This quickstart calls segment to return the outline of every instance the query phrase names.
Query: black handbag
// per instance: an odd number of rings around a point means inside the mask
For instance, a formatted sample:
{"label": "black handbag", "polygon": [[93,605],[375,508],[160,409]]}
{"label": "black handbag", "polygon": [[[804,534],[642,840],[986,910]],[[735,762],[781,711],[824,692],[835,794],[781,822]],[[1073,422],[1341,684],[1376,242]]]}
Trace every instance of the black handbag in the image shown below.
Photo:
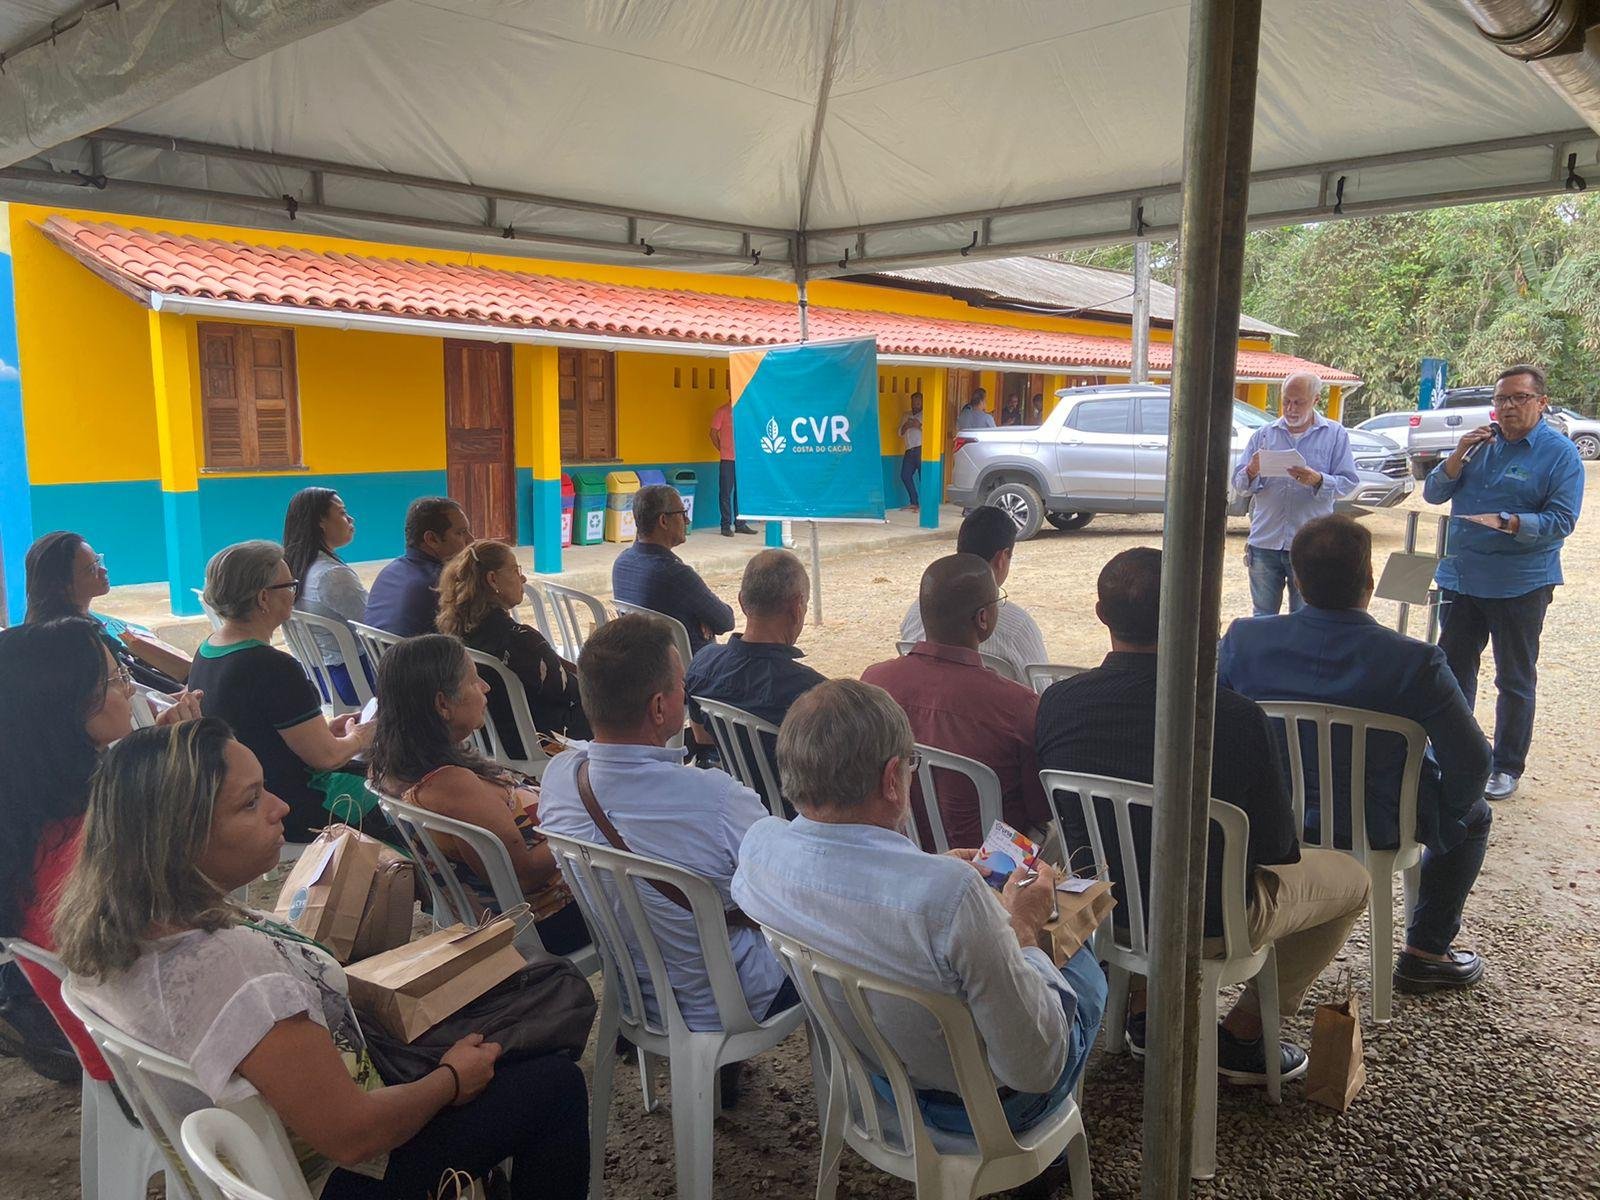
{"label": "black handbag", "polygon": [[376,1026],[362,1027],[373,1064],[384,1081],[391,1085],[412,1082],[435,1070],[445,1052],[462,1038],[475,1032],[502,1047],[501,1062],[556,1053],[580,1058],[596,1014],[596,1001],[586,978],[568,960],[553,956],[542,957],[407,1044]]}

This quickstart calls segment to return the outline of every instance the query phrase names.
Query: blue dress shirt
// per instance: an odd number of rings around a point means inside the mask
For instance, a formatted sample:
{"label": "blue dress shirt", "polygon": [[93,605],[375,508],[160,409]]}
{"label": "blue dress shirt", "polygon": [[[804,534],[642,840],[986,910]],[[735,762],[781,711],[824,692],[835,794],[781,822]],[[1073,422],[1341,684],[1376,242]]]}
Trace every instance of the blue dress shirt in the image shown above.
{"label": "blue dress shirt", "polygon": [[[1424,498],[1432,504],[1451,501],[1452,519],[1448,533],[1447,555],[1435,572],[1439,587],[1483,599],[1515,598],[1563,581],[1560,553],[1565,537],[1572,531],[1581,510],[1585,468],[1573,443],[1541,418],[1527,436],[1515,442],[1499,437],[1479,446],[1453,481],[1440,462],[1424,481]],[[1505,512],[1519,517],[1518,533],[1509,534],[1460,518]]]}
{"label": "blue dress shirt", "polygon": [[686,673],[685,684],[691,718],[700,723],[704,717],[692,699],[699,696],[729,704],[778,726],[797,697],[825,679],[819,672],[797,661],[805,656],[797,646],[765,642],[749,642],[736,633],[725,643],[711,644],[696,654]]}
{"label": "blue dress shirt", "polygon": [[443,564],[419,548],[413,547],[381,569],[368,594],[363,623],[402,637],[410,637],[434,632],[439,600],[437,588]]}
{"label": "blue dress shirt", "polygon": [[[1341,425],[1315,413],[1310,427],[1300,435],[1291,434],[1283,418],[1258,428],[1250,438],[1232,480],[1235,490],[1253,494],[1248,545],[1266,550],[1288,550],[1297,531],[1311,520],[1332,514],[1337,499],[1351,492],[1360,484],[1346,431]],[[1322,481],[1314,489],[1287,477],[1249,479],[1246,466],[1258,450],[1280,450],[1297,449],[1308,466],[1322,475]]]}
{"label": "blue dress shirt", "polygon": [[[1439,647],[1413,639],[1383,626],[1363,611],[1322,609],[1308,604],[1295,614],[1236,619],[1220,643],[1217,682],[1259,701],[1282,700],[1335,704],[1391,714],[1417,722],[1427,732],[1430,747],[1420,786],[1416,837],[1425,844],[1444,851],[1465,838],[1465,819],[1481,796],[1490,771],[1489,747]],[[1405,742],[1399,735],[1382,731],[1369,734],[1366,785],[1368,838],[1374,848],[1393,848],[1399,844],[1398,788],[1405,757]],[[1349,737],[1334,739],[1335,844],[1349,847]],[[1314,827],[1320,799],[1314,735],[1305,729],[1302,744],[1306,769],[1307,825]]]}
{"label": "blue dress shirt", "polygon": [[729,632],[735,626],[732,608],[713,593],[695,570],[667,548],[652,543],[636,542],[622,552],[614,562],[612,570],[612,589],[615,599],[645,607],[676,618],[686,627],[692,654],[711,641],[702,630],[702,626],[710,629],[713,635]]}

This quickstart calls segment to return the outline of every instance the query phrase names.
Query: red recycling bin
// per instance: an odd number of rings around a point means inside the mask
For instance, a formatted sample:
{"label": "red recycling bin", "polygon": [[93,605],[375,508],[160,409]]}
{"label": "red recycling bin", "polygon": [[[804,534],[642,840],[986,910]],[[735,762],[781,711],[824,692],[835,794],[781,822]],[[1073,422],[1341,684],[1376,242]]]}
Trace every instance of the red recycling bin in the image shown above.
{"label": "red recycling bin", "polygon": [[566,472],[560,476],[561,494],[561,543],[563,547],[573,546],[575,496],[573,480]]}

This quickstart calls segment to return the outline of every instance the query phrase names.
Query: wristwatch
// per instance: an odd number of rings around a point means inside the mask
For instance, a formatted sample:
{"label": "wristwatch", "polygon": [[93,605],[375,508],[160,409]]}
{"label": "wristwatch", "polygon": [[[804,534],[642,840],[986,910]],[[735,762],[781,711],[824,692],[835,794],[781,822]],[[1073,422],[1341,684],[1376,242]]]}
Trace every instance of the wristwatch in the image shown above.
{"label": "wristwatch", "polygon": [[1513,514],[1503,511],[1498,514],[1502,530],[1509,530],[1513,518]]}

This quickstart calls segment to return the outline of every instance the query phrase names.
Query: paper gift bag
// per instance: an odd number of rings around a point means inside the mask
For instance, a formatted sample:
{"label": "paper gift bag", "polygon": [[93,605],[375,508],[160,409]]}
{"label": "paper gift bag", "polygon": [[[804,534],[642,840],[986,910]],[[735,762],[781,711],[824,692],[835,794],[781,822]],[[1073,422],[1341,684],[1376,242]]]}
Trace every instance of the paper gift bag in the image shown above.
{"label": "paper gift bag", "polygon": [[305,849],[286,878],[273,915],[325,947],[340,962],[348,962],[355,944],[383,844],[346,825],[335,825],[321,831]]}
{"label": "paper gift bag", "polygon": [[516,921],[501,916],[475,929],[458,924],[352,965],[346,971],[351,1001],[359,1014],[378,1023],[393,1036],[408,1043],[526,966],[525,960],[514,944]]}
{"label": "paper gift bag", "polygon": [[350,957],[351,961],[361,960],[406,944],[411,937],[416,878],[415,864],[403,854],[387,846],[380,846],[379,859]]}
{"label": "paper gift bag", "polygon": [[1341,1002],[1319,1005],[1315,1011],[1305,1088],[1307,1099],[1340,1112],[1346,1111],[1366,1081],[1358,1000],[1348,993]]}
{"label": "paper gift bag", "polygon": [[1068,877],[1061,882],[1074,888],[1070,891],[1058,890],[1056,898],[1058,912],[1042,929],[1044,945],[1057,966],[1064,965],[1068,959],[1091,940],[1102,921],[1114,908],[1115,902],[1109,882]]}

